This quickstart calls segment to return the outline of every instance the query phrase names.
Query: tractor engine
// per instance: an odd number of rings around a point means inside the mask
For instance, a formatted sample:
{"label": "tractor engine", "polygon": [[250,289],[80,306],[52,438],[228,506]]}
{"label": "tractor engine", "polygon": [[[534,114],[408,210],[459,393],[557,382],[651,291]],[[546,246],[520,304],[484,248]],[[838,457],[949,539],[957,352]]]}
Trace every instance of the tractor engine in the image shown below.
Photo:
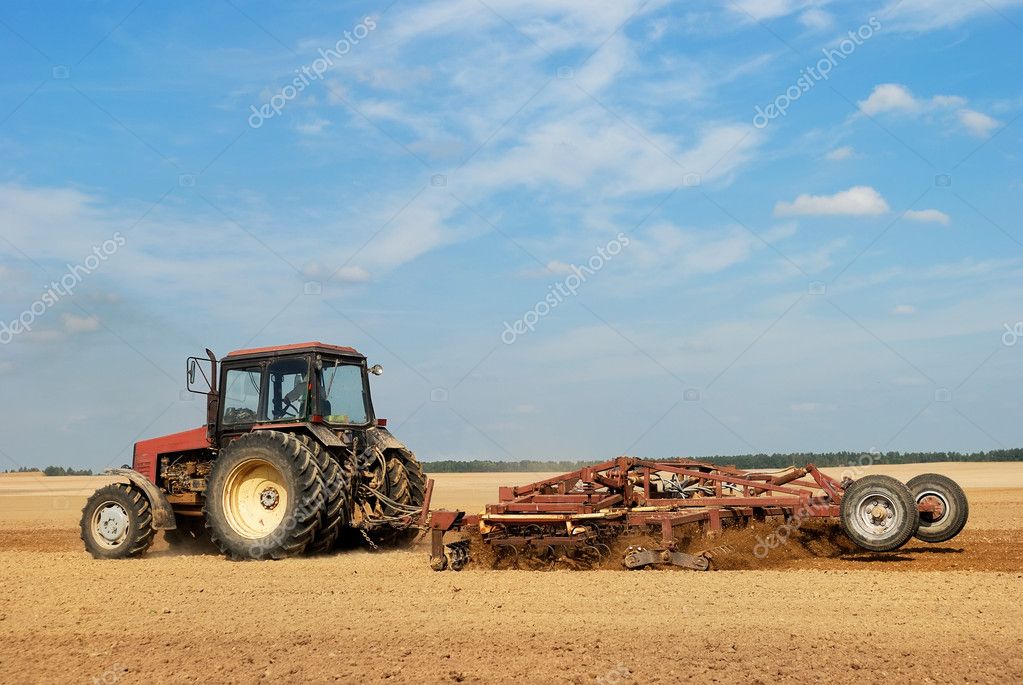
{"label": "tractor engine", "polygon": [[161,457],[161,467],[160,471],[163,485],[169,495],[180,495],[188,493],[204,492],[206,488],[207,478],[212,468],[213,461],[200,461],[186,456],[178,457],[172,464],[169,457]]}

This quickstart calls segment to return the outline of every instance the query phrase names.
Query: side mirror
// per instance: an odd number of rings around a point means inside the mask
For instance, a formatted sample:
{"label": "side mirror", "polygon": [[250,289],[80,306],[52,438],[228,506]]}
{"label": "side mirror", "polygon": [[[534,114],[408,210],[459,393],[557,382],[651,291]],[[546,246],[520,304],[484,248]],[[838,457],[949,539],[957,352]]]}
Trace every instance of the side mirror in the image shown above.
{"label": "side mirror", "polygon": [[186,378],[187,382],[186,389],[190,392],[197,394],[209,394],[214,392],[214,362],[210,359],[191,357],[187,359],[186,374]]}
{"label": "side mirror", "polygon": [[383,371],[383,367],[379,364],[376,364],[369,368],[369,372],[374,375],[378,376],[382,375]]}

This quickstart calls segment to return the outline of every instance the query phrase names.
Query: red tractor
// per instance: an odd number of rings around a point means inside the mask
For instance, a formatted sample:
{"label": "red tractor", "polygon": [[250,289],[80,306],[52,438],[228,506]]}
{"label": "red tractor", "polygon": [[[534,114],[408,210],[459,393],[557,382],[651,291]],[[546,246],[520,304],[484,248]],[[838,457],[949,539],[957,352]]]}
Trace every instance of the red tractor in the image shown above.
{"label": "red tractor", "polygon": [[110,473],[126,479],[99,489],[90,497],[81,515],[81,539],[95,558],[124,558],[145,553],[158,530],[171,531],[170,539],[195,538],[208,535],[224,554],[237,559],[272,559],[331,550],[345,531],[355,529],[371,546],[409,543],[419,531],[412,526],[425,520],[429,494],[422,468],[415,456],[386,429],[386,420],[375,418],[368,376],[383,373],[379,365],[368,367],[366,357],[352,348],[313,342],[232,352],[220,361],[207,349],[207,358],[190,357],[187,363],[187,390],[208,396],[206,426],[135,443],[132,468],[110,469]]}

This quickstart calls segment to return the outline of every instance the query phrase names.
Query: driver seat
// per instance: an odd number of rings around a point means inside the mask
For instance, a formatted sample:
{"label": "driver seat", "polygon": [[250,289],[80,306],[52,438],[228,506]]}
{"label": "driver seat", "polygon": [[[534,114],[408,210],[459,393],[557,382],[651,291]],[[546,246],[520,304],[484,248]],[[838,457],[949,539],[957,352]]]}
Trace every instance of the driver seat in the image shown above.
{"label": "driver seat", "polygon": [[[289,403],[296,407],[298,415],[302,416],[305,414],[307,394],[307,383],[304,376],[300,375],[295,377],[295,382],[293,388],[284,396],[285,406]],[[298,405],[294,404],[300,400],[302,402]]]}

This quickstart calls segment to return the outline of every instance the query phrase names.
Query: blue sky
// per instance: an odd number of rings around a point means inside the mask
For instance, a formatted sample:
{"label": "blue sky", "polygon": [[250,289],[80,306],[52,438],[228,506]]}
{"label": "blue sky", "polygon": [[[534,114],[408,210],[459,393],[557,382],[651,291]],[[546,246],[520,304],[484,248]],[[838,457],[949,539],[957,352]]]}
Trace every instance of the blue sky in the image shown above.
{"label": "blue sky", "polygon": [[[736,0],[732,2],[465,0],[275,4],[235,1],[206,3],[104,2],[5,5],[0,11],[0,322],[4,466],[70,463],[97,467],[129,461],[132,441],[201,424],[203,404],[180,392],[186,355],[313,339],[354,345],[387,370],[374,384],[377,411],[422,458],[582,458],[840,450],[983,450],[1020,445],[1023,233],[1019,228],[1023,94],[1023,2]],[[66,292],[47,292],[69,274]]]}

